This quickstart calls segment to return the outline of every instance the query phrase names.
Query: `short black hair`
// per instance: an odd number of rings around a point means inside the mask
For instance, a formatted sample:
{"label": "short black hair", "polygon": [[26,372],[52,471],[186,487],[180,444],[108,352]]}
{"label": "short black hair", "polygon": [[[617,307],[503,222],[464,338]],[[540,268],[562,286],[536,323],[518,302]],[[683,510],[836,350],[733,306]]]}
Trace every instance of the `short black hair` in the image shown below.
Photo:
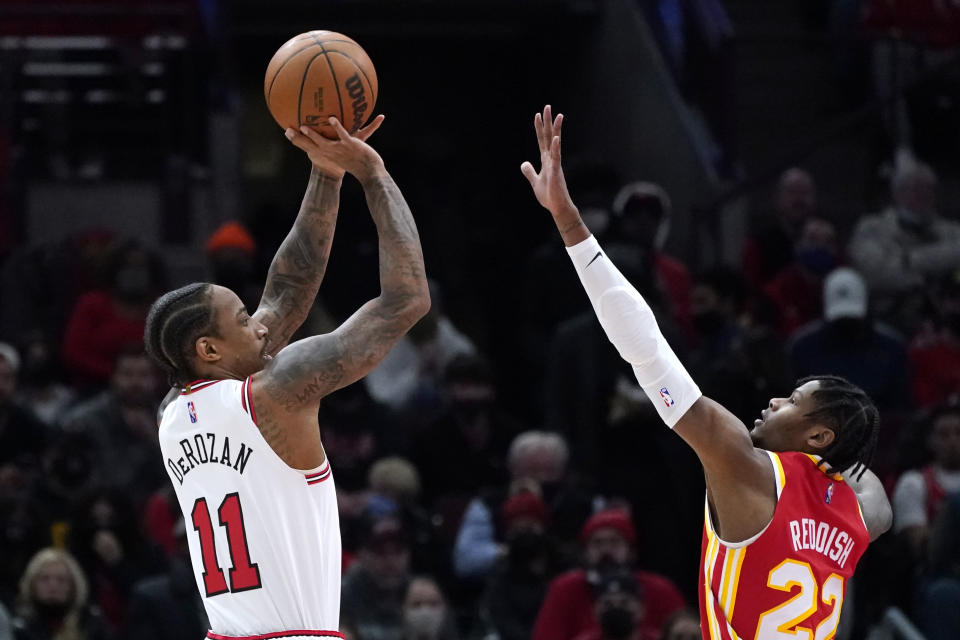
{"label": "short black hair", "polygon": [[162,367],[172,386],[185,386],[197,377],[192,365],[193,346],[198,338],[205,335],[216,335],[214,312],[211,302],[212,285],[208,283],[192,283],[163,295],[152,304],[147,317],[144,338],[147,353]]}
{"label": "short black hair", "polygon": [[811,394],[816,407],[805,416],[822,422],[834,432],[835,440],[822,456],[829,466],[827,473],[838,473],[850,469],[852,474],[859,470],[858,480],[870,464],[876,449],[880,423],[878,410],[869,396],[859,387],[842,377],[833,375],[819,375],[803,378],[796,383],[798,387],[811,381],[819,381],[820,387]]}

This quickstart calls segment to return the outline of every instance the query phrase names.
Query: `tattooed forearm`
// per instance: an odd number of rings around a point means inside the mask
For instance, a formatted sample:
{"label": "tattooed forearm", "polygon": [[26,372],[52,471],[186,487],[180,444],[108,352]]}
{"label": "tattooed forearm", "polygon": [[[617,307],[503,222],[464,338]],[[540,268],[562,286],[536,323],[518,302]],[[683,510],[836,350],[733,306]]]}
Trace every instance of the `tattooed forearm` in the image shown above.
{"label": "tattooed forearm", "polygon": [[421,246],[416,225],[409,208],[399,189],[389,175],[382,175],[363,183],[367,203],[378,230],[381,290],[381,297],[394,304],[429,300]]}
{"label": "tattooed forearm", "polygon": [[365,304],[334,332],[301,340],[279,353],[265,370],[263,390],[270,407],[292,414],[315,408],[322,397],[363,377],[379,363],[396,343],[429,309],[429,295],[419,237],[412,215],[398,188],[389,176],[382,174],[364,182],[368,205],[378,230],[381,295]]}
{"label": "tattooed forearm", "polygon": [[295,223],[271,263],[261,302],[256,315],[269,329],[270,351],[273,355],[282,348],[305,319],[317,293],[325,271],[333,238],[339,201],[341,180],[325,174],[314,168]]}

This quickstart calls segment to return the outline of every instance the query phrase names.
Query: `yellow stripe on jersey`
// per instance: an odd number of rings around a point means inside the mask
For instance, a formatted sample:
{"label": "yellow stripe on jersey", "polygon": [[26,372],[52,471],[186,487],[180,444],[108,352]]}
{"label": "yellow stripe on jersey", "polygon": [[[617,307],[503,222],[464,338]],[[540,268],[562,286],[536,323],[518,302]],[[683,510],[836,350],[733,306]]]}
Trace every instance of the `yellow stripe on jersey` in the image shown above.
{"label": "yellow stripe on jersey", "polygon": [[777,492],[778,498],[785,486],[785,474],[782,463],[777,453],[771,452],[774,463],[776,477],[778,485]]}
{"label": "yellow stripe on jersey", "polygon": [[830,478],[836,481],[843,482],[844,480],[843,476],[839,473],[829,474],[825,473],[825,469],[821,468],[827,466],[827,462],[820,457],[812,454],[804,453],[808,458]]}
{"label": "yellow stripe on jersey", "polygon": [[703,569],[704,573],[705,605],[708,621],[708,626],[709,640],[722,640],[719,627],[714,608],[714,600],[711,586],[713,575],[713,569],[716,562],[719,549],[719,544],[717,538],[708,529],[708,545]]}
{"label": "yellow stripe on jersey", "polygon": [[724,600],[726,601],[721,603],[728,621],[733,618],[739,584],[740,575],[747,548],[743,547],[738,549],[732,554],[730,584]]}

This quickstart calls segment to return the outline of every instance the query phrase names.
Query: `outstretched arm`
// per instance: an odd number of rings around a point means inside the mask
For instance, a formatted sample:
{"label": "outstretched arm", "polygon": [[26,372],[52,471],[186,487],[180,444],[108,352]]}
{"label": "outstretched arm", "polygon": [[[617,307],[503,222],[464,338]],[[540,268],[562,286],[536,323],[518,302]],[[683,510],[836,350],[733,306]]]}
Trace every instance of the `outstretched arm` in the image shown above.
{"label": "outstretched arm", "polygon": [[560,137],[563,116],[553,117],[549,106],[534,117],[542,167],[538,173],[529,162],[522,163],[521,170],[530,183],[538,200],[551,214],[603,329],[622,357],[632,365],[639,383],[667,425],[672,428],[694,449],[704,466],[712,500],[724,526],[721,534],[731,541],[747,538],[768,523],[776,503],[775,479],[771,461],[766,453],[753,447],[746,427],[723,407],[704,397],[660,332],[652,311],[640,294],[609,260],[584,224],[567,190],[561,164]]}
{"label": "outstretched arm", "polygon": [[[344,170],[328,158],[314,145],[309,145],[306,133],[287,128],[286,136],[295,145],[307,152],[312,164],[310,179],[297,217],[292,228],[276,253],[269,269],[262,299],[253,317],[268,327],[268,354],[275,355],[286,345],[292,335],[304,322],[314,301],[325,272],[333,238],[339,203],[340,191]],[[356,137],[365,141],[382,124],[383,116],[378,116],[371,124],[357,132]]]}
{"label": "outstretched arm", "polygon": [[[331,142],[311,132],[309,139],[360,180],[378,233],[381,289],[379,296],[366,303],[334,332],[298,341],[280,352],[264,370],[254,376],[253,391],[262,433],[277,453],[291,465],[312,441],[316,451],[320,451],[316,425],[316,412],[322,397],[363,377],[382,360],[393,346],[429,309],[430,302],[419,236],[410,210],[399,189],[384,167],[379,155],[362,141],[349,135],[336,120],[330,119],[340,138]],[[291,430],[299,431],[298,436],[287,438]]]}

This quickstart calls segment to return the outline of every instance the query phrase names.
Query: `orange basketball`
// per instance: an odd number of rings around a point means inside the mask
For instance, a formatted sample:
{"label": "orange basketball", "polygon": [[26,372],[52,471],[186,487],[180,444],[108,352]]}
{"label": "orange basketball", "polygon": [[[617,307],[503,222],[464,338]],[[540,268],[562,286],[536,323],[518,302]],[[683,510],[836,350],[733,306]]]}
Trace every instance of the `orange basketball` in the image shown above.
{"label": "orange basketball", "polygon": [[328,122],[330,116],[336,117],[348,131],[355,132],[369,119],[377,99],[378,83],[374,66],[366,52],[351,38],[336,32],[317,30],[297,35],[282,45],[270,60],[265,74],[264,89],[267,105],[273,117],[282,128],[308,125],[329,138],[337,137]]}

